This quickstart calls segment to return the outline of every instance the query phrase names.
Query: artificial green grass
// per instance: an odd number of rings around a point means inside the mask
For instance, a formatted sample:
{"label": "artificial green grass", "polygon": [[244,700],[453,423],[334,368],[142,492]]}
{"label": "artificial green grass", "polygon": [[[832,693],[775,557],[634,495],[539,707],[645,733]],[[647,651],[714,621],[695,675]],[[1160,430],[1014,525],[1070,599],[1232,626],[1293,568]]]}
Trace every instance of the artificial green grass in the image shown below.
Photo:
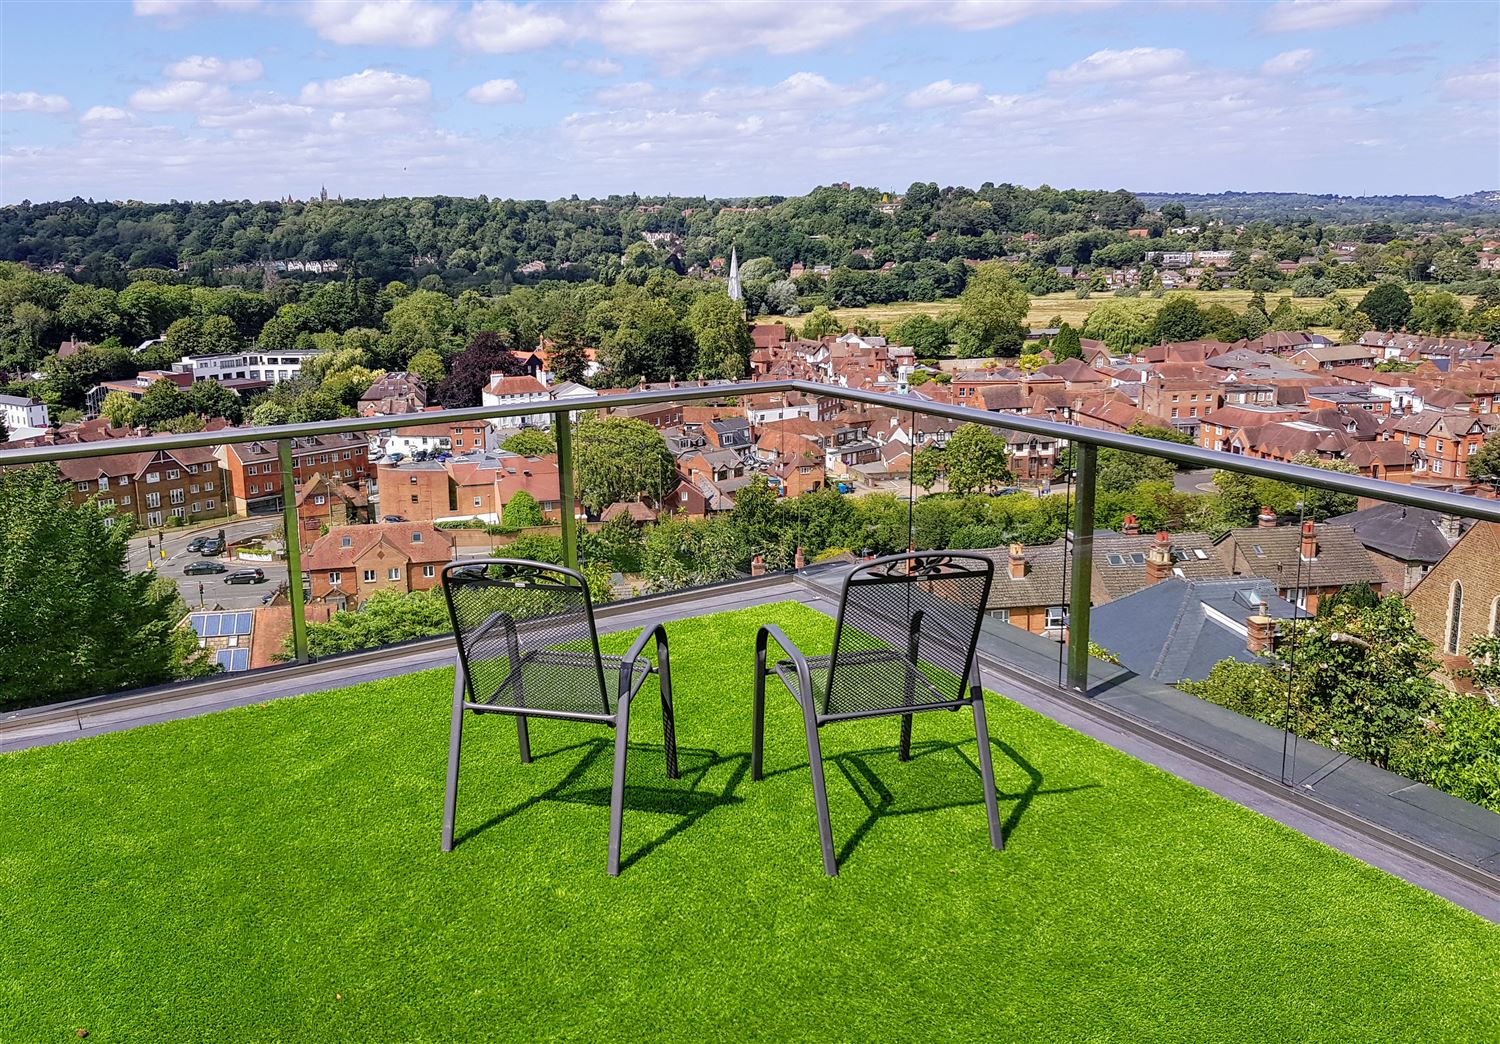
{"label": "artificial green grass", "polygon": [[534,764],[520,766],[510,718],[469,718],[459,806],[459,846],[446,856],[438,847],[452,674],[442,670],[0,757],[0,1042],[60,1041],[87,1027],[90,1041],[403,1041],[570,1037],[586,1039],[1495,1040],[1500,1034],[1500,929],[1424,892],[998,698],[988,701],[1008,848],[988,849],[968,712],[919,715],[913,762],[896,761],[897,718],[832,726],[822,730],[841,877],[822,875],[800,714],[774,681],[768,709],[767,780],[748,779],[752,640],[757,623],[773,620],[807,648],[827,648],[832,622],[800,605],[784,604],[670,624],[683,779],[665,781],[654,680],[635,707],[621,878],[605,876],[610,730],[569,723],[533,723]]}

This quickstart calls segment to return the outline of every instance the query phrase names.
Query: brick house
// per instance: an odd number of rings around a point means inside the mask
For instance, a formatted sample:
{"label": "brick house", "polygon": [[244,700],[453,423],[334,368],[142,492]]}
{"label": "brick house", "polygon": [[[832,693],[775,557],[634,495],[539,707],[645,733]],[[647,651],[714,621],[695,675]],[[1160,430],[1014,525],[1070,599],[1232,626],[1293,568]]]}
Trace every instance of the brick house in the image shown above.
{"label": "brick house", "polygon": [[298,490],[296,502],[299,525],[304,533],[315,533],[325,526],[330,527],[353,525],[370,521],[369,498],[357,488],[341,480],[328,479],[324,474],[315,472]]}
{"label": "brick house", "polygon": [[1354,584],[1367,583],[1379,594],[1386,580],[1351,527],[1305,521],[1300,528],[1276,525],[1273,516],[1265,526],[1232,530],[1219,542],[1219,550],[1235,576],[1253,576],[1274,582],[1278,596],[1310,612],[1315,612],[1321,599]]}
{"label": "brick house", "polygon": [[1424,410],[1423,412],[1398,418],[1391,427],[1392,438],[1417,455],[1414,470],[1418,477],[1462,481],[1467,479],[1467,458],[1478,452],[1492,428],[1485,422],[1493,416],[1459,412],[1449,413],[1436,410]]}
{"label": "brick house", "polygon": [[314,602],[331,603],[340,607],[358,607],[379,591],[411,592],[431,589],[438,585],[441,566],[454,558],[453,538],[429,524],[405,522],[335,528],[317,540],[303,557],[303,567],[310,579],[310,597]]}
{"label": "brick house", "polygon": [[1434,643],[1438,659],[1450,670],[1469,665],[1463,651],[1475,636],[1497,633],[1500,628],[1500,571],[1495,566],[1500,560],[1500,524],[1479,521],[1433,566],[1411,591],[1406,603],[1414,611],[1417,631]]}
{"label": "brick house", "polygon": [[[278,510],[282,507],[279,458],[276,442],[256,442],[222,446],[221,457],[233,511],[238,514],[254,514]],[[293,483],[298,487],[320,473],[330,480],[339,480],[358,487],[372,472],[368,460],[368,447],[363,435],[348,433],[292,439]]]}
{"label": "brick house", "polygon": [[449,475],[443,463],[435,460],[405,461],[398,464],[379,463],[376,467],[379,512],[381,517],[398,516],[412,522],[430,522],[453,514]]}
{"label": "brick house", "polygon": [[57,465],[62,478],[72,484],[72,500],[79,505],[95,495],[102,506],[112,509],[117,517],[129,517],[142,527],[161,527],[174,516],[189,522],[230,517],[232,509],[226,493],[226,476],[211,448],[201,447],[164,451],[131,453],[60,461]]}
{"label": "brick house", "polygon": [[395,372],[386,374],[374,382],[361,397],[357,407],[361,416],[414,413],[425,409],[429,398],[426,383],[422,378],[407,372]]}

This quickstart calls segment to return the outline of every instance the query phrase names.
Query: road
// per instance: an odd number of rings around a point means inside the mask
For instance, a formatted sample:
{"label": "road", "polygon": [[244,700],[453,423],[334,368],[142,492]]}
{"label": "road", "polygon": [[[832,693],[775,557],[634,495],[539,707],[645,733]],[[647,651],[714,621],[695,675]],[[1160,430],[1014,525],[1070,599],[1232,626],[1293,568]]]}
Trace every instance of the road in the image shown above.
{"label": "road", "polygon": [[157,546],[160,534],[154,531],[132,538],[127,561],[129,569],[137,572],[147,568],[149,539],[154,568],[177,582],[184,601],[191,607],[208,606],[229,609],[249,608],[260,605],[265,596],[275,591],[288,577],[284,562],[240,562],[220,555],[218,560],[232,571],[238,568],[262,568],[268,578],[261,584],[231,585],[224,582],[225,574],[184,575],[183,569],[192,562],[201,560],[202,556],[185,548],[194,537],[214,535],[221,529],[230,541],[266,532],[278,526],[280,515],[228,522],[221,527],[202,528],[195,531],[165,530],[164,542],[165,558]]}

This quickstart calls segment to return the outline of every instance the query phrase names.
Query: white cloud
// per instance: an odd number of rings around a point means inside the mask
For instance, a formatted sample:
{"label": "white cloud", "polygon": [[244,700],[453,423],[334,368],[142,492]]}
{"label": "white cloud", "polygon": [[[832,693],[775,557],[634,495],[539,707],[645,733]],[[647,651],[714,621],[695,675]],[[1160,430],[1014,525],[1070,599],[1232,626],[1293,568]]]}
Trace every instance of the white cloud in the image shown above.
{"label": "white cloud", "polygon": [[304,20],[324,38],[338,44],[428,47],[438,42],[446,33],[453,12],[450,7],[421,0],[309,0],[304,9]]}
{"label": "white cloud", "polygon": [[199,80],[180,80],[141,89],[130,94],[129,105],[136,110],[158,112],[184,111],[207,107],[221,103],[229,97],[225,88]]}
{"label": "white cloud", "polygon": [[676,66],[695,66],[712,57],[758,47],[776,55],[811,51],[859,31],[894,8],[874,3],[825,2],[780,3],[771,0],[700,0],[691,4],[657,0],[607,0],[596,11],[590,31],[614,51],[651,56]]}
{"label": "white cloud", "polygon": [[21,92],[5,92],[0,95],[0,112],[28,112],[49,115],[55,115],[67,112],[70,108],[70,103],[64,96],[45,94],[29,91]]}
{"label": "white cloud", "polygon": [[1310,67],[1318,54],[1314,49],[1300,48],[1283,52],[1265,61],[1260,68],[1262,73],[1269,76],[1282,76],[1294,74]]}
{"label": "white cloud", "polygon": [[967,103],[975,100],[981,95],[981,86],[976,83],[955,83],[947,79],[942,79],[910,92],[905,97],[906,105],[912,108],[928,108]]}
{"label": "white cloud", "polygon": [[1300,32],[1324,30],[1373,21],[1412,6],[1407,0],[1284,0],[1272,6],[1265,16],[1263,26],[1271,32]]}
{"label": "white cloud", "polygon": [[1053,0],[1010,0],[1006,2],[991,0],[951,0],[945,3],[928,3],[915,6],[915,13],[937,22],[970,31],[980,31],[1006,27],[1036,16],[1066,13],[1077,14],[1116,6],[1121,0],[1073,0],[1069,3],[1058,3]]}
{"label": "white cloud", "polygon": [[87,110],[80,118],[80,122],[86,125],[115,124],[133,121],[135,117],[129,112],[123,109],[107,106],[94,106]]}
{"label": "white cloud", "polygon": [[1456,74],[1449,76],[1443,80],[1443,88],[1451,94],[1495,102],[1500,96],[1500,69],[1491,68]]}
{"label": "white cloud", "polygon": [[431,86],[426,80],[402,74],[373,69],[366,70],[337,79],[309,83],[302,88],[298,99],[302,104],[321,107],[385,107],[414,105],[427,102],[431,97]]}
{"label": "white cloud", "polygon": [[261,63],[253,58],[226,60],[210,56],[193,55],[167,66],[163,73],[171,80],[214,81],[228,83],[242,83],[259,79],[263,71]]}
{"label": "white cloud", "polygon": [[493,79],[468,89],[465,96],[470,100],[480,104],[511,104],[523,102],[526,96],[514,79]]}
{"label": "white cloud", "polygon": [[1182,66],[1186,58],[1184,51],[1173,48],[1163,49],[1147,47],[1125,50],[1102,49],[1062,70],[1056,70],[1048,74],[1049,80],[1056,83],[1079,83],[1152,77],[1171,72]]}
{"label": "white cloud", "polygon": [[831,82],[819,74],[808,72],[799,72],[772,86],[737,88],[714,88],[703,95],[702,103],[707,107],[719,110],[725,109],[759,107],[824,109],[850,106],[874,99],[885,92],[885,85],[869,80],[857,85],[840,85]]}
{"label": "white cloud", "polygon": [[459,39],[468,47],[489,53],[514,53],[545,47],[565,39],[572,31],[563,17],[543,11],[537,4],[519,4],[490,0],[479,0],[458,28]]}
{"label": "white cloud", "polygon": [[236,12],[252,11],[261,7],[260,0],[212,0],[208,2],[201,0],[133,0],[133,13],[140,17],[153,17],[171,21],[180,21],[184,16],[202,14],[217,10]]}
{"label": "white cloud", "polygon": [[582,68],[593,75],[603,77],[617,75],[623,71],[623,67],[620,63],[610,59],[587,59],[582,64]]}
{"label": "white cloud", "polygon": [[616,105],[640,101],[655,95],[655,88],[650,82],[636,81],[603,87],[595,93],[595,98],[603,104]]}

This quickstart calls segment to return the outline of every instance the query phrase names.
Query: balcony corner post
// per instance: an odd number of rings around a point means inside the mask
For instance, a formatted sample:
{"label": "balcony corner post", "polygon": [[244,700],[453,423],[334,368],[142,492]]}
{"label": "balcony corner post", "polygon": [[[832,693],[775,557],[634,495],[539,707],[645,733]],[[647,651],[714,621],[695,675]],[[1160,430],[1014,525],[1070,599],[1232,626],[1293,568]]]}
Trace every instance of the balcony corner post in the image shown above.
{"label": "balcony corner post", "polygon": [[571,569],[578,569],[576,503],[575,498],[571,416],[568,411],[560,410],[553,414],[554,421],[553,425],[558,457],[562,552],[564,565]]}
{"label": "balcony corner post", "polygon": [[1091,595],[1094,538],[1097,448],[1094,444],[1075,441],[1075,476],[1070,570],[1071,578],[1068,615],[1067,687],[1087,695],[1088,683]]}
{"label": "balcony corner post", "polygon": [[290,601],[293,645],[295,662],[304,663],[309,660],[301,561],[300,530],[296,500],[294,466],[289,438],[277,439],[284,527],[286,542],[285,548],[288,574],[288,593]]}

